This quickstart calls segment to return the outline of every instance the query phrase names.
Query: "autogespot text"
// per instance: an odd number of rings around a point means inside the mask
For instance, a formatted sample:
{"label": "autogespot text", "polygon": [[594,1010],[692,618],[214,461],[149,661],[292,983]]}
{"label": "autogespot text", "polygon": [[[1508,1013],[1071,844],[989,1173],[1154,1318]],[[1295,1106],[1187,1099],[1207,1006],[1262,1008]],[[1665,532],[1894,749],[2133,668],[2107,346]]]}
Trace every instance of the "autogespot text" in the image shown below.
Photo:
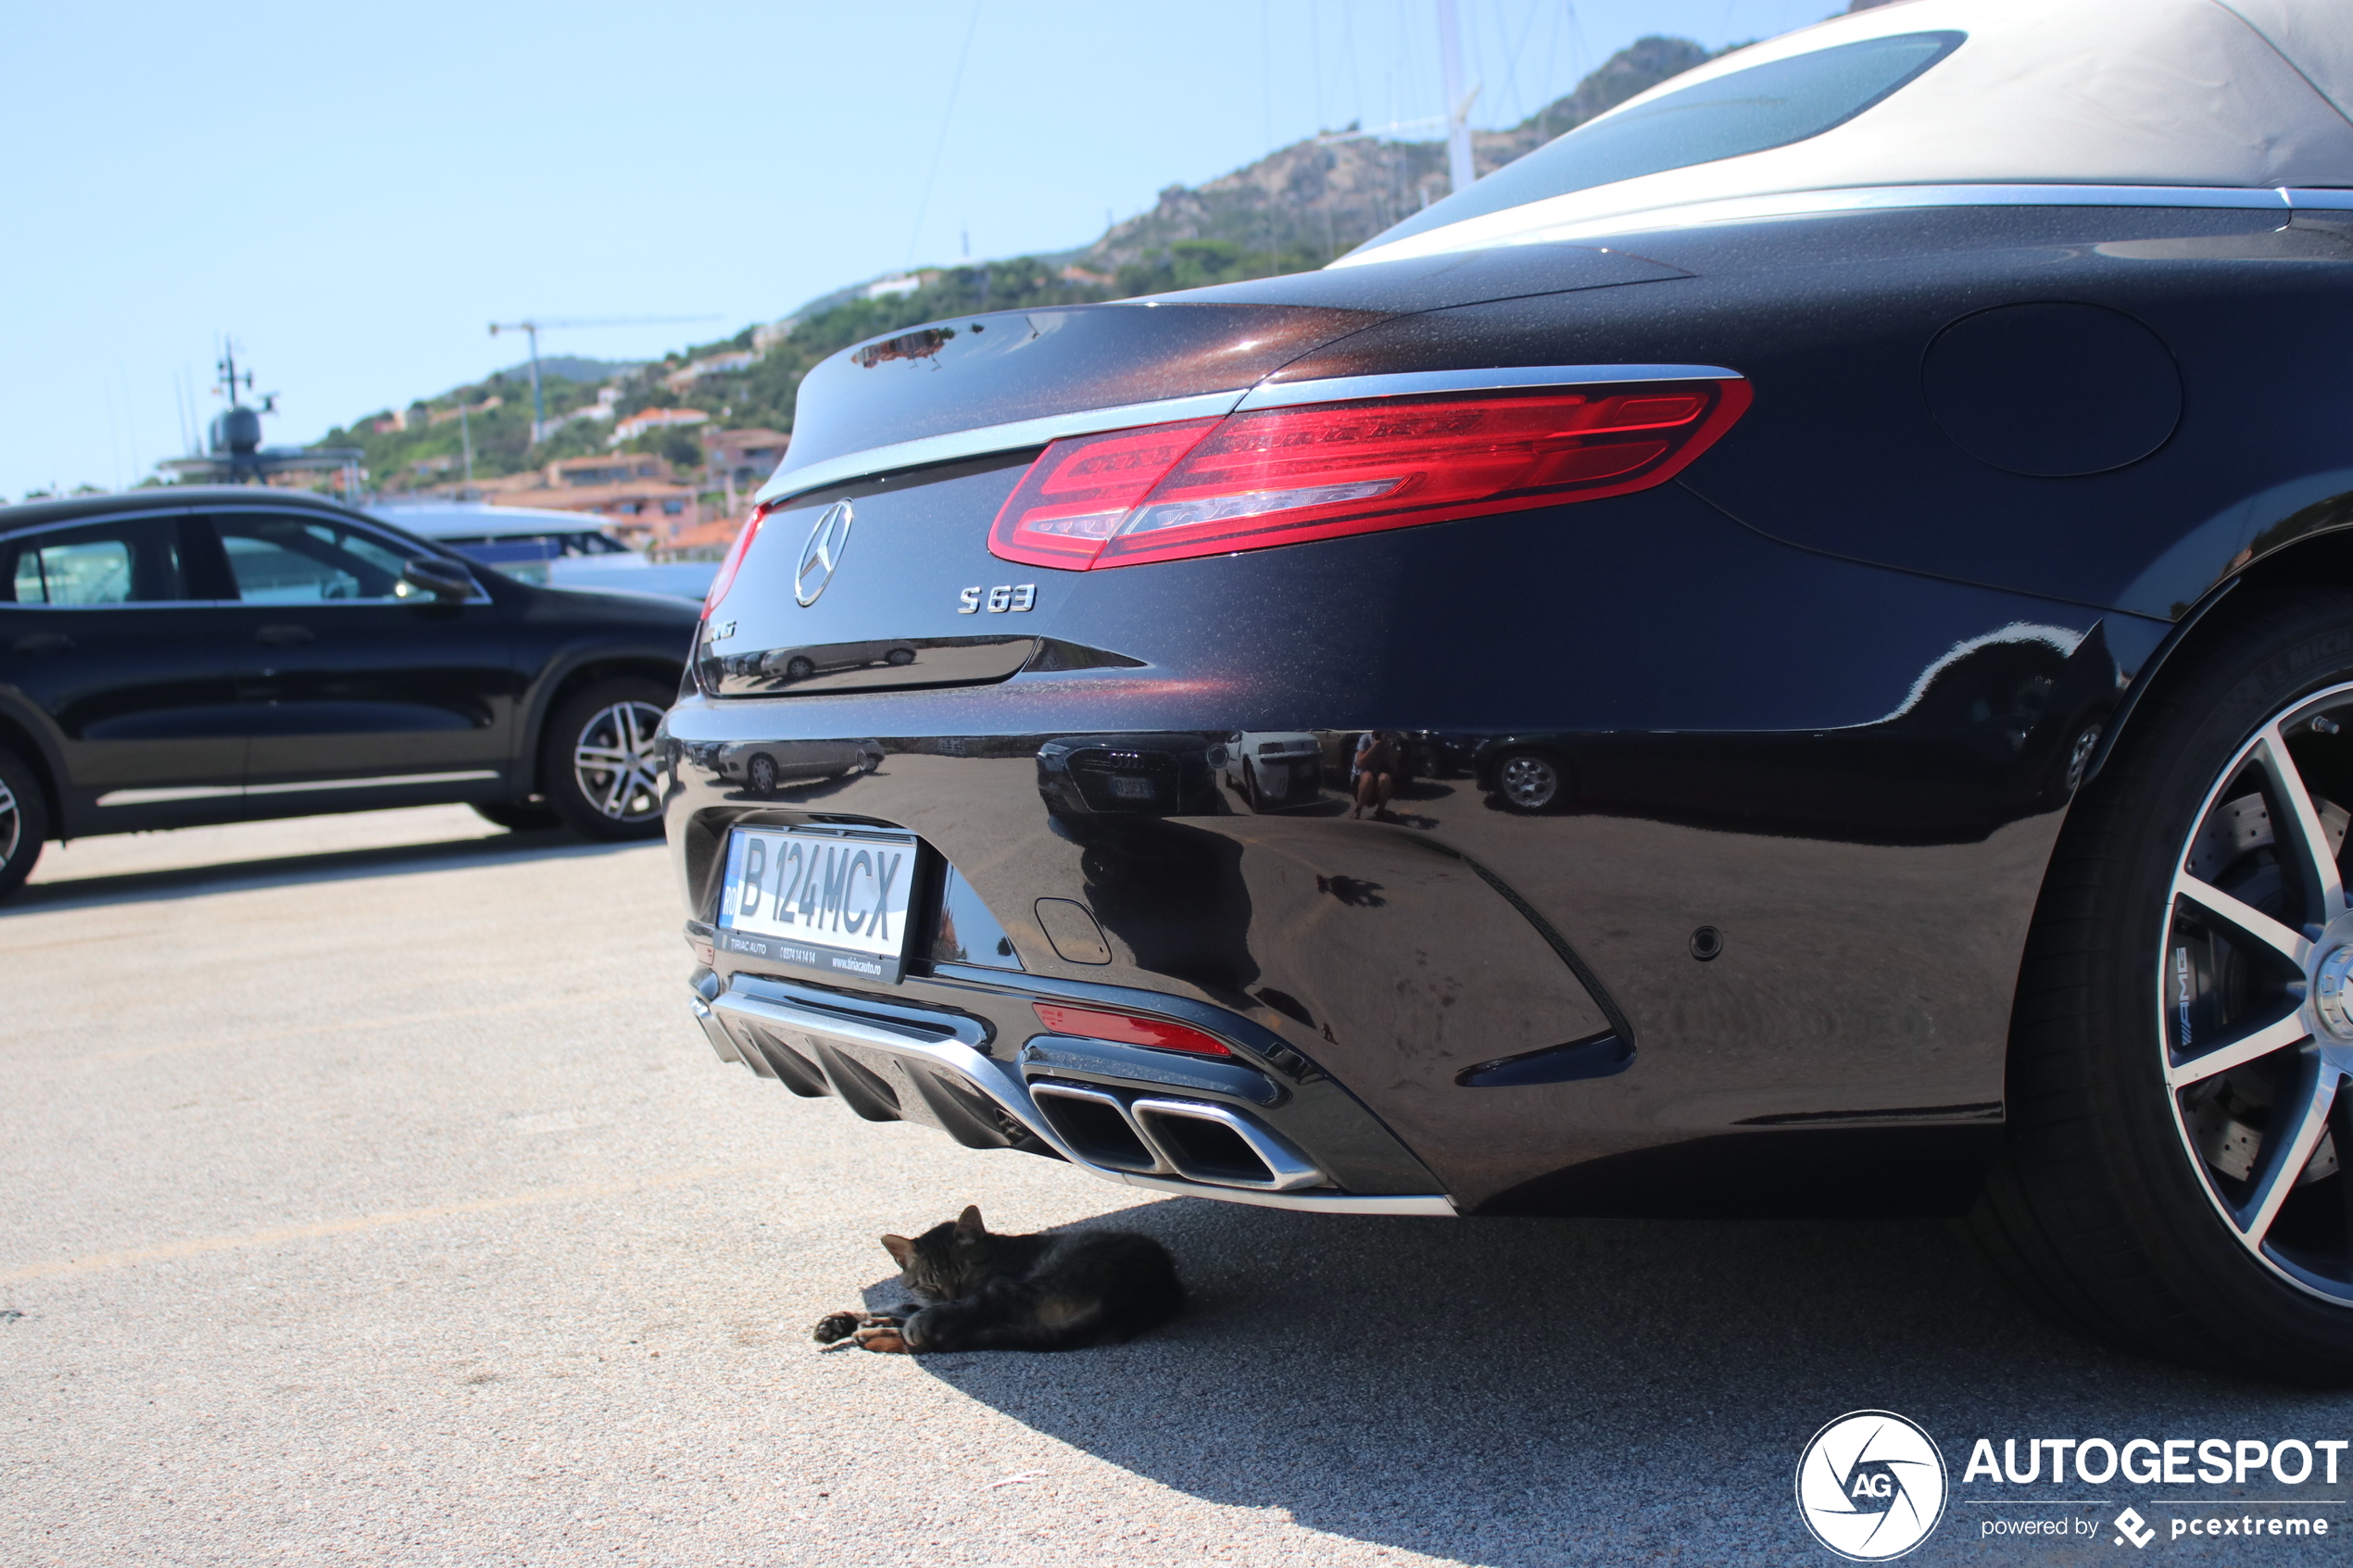
{"label": "autogespot text", "polygon": [[2353,1440],[2247,1439],[2129,1439],[2120,1444],[2105,1438],[2028,1438],[2021,1460],[2020,1438],[2005,1439],[1998,1461],[1991,1439],[1981,1437],[1975,1443],[1961,1482],[2028,1485],[2043,1481],[2042,1465],[2047,1452],[2051,1467],[2046,1485],[2064,1483],[2071,1464],[2073,1479],[2100,1486],[2119,1477],[2136,1485],[2247,1485],[2253,1476],[2284,1486],[2300,1486],[2312,1479],[2317,1465],[2322,1485],[2337,1484],[2341,1456]]}

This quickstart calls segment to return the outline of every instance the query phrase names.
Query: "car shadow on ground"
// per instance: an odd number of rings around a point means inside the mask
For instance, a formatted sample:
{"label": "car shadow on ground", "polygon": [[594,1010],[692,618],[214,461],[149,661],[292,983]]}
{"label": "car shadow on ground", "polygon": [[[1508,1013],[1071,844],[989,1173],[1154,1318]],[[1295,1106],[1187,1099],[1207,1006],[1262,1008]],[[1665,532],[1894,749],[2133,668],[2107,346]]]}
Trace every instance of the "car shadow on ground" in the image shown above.
{"label": "car shadow on ground", "polygon": [[173,898],[192,893],[291,885],[447,870],[469,864],[510,863],[610,854],[647,847],[648,840],[613,843],[585,840],[560,828],[344,851],[262,858],[155,871],[28,883],[0,905],[0,919],[65,909]]}
{"label": "car shadow on ground", "polygon": [[[2341,1424],[2344,1399],[2236,1382],[2111,1352],[2052,1327],[2008,1292],[1949,1221],[1446,1221],[1333,1218],[1176,1198],[1106,1216],[1099,1224],[1151,1233],[1175,1253],[1193,1299],[1179,1322],[1128,1345],[1052,1355],[970,1353],[921,1358],[925,1372],[1010,1417],[1135,1474],[1218,1504],[1285,1511],[1300,1524],[1347,1537],[1505,1568],[1686,1551],[1699,1561],[1820,1560],[1788,1501],[1800,1449],[1820,1424],[1852,1409],[1890,1408],[1920,1422],[1943,1446],[1957,1500],[2000,1489],[1958,1485],[1974,1438],[2054,1435],[2270,1436]],[[1926,1543],[1926,1561],[1976,1549],[1973,1523]],[[895,1278],[867,1292],[878,1310],[900,1299]]]}

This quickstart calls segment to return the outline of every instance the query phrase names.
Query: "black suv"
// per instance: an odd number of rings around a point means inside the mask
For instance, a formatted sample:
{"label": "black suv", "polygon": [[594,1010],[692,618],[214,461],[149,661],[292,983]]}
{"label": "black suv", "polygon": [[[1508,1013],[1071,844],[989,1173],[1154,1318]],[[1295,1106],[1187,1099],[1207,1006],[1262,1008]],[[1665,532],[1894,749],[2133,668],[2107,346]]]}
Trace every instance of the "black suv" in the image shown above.
{"label": "black suv", "polygon": [[608,839],[656,835],[662,830],[654,731],[676,692],[697,618],[691,606],[648,597],[529,587],[323,498],[252,488],[182,488],[0,508],[0,896],[22,883],[46,839],[417,804],[464,802],[505,827],[569,825]]}

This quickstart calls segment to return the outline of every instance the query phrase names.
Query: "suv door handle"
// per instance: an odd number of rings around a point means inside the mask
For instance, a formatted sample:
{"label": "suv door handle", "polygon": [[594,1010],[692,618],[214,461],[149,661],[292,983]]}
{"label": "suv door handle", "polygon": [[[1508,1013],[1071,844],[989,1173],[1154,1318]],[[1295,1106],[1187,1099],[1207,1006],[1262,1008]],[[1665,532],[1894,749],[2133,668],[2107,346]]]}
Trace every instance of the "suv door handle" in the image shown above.
{"label": "suv door handle", "polygon": [[64,633],[46,632],[25,634],[15,639],[11,645],[12,651],[24,654],[39,654],[71,650],[77,646],[73,638]]}
{"label": "suv door handle", "polygon": [[308,627],[296,624],[273,624],[261,626],[256,633],[256,640],[266,645],[277,646],[307,643],[315,640],[315,633]]}

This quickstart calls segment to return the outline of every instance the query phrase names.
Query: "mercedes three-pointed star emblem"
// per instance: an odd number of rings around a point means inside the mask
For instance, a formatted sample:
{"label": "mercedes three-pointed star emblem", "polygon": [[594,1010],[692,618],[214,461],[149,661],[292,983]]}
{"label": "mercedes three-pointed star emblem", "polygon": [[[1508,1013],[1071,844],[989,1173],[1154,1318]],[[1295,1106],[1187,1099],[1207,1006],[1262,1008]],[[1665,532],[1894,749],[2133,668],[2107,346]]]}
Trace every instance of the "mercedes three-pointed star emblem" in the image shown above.
{"label": "mercedes three-pointed star emblem", "polygon": [[848,501],[839,501],[825,509],[818,518],[804,547],[795,577],[795,596],[799,606],[812,606],[824,592],[837,569],[847,546],[853,521],[852,507]]}

